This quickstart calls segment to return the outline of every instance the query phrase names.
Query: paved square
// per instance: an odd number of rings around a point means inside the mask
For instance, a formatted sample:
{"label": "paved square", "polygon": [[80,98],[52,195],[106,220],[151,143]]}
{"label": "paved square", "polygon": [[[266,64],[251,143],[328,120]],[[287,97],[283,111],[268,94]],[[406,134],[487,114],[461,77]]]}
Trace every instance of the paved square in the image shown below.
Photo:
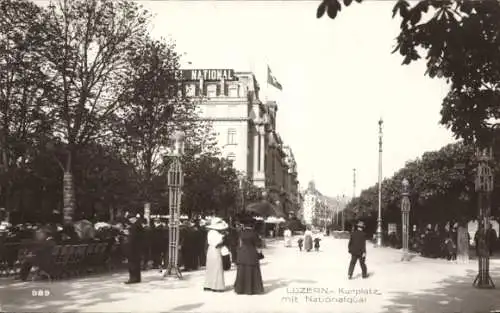
{"label": "paved square", "polygon": [[[224,293],[203,292],[203,271],[185,273],[185,280],[179,281],[173,278],[163,280],[158,271],[151,270],[143,273],[143,283],[134,285],[123,285],[128,273],[116,273],[50,283],[40,282],[14,282],[10,279],[2,279],[0,287],[1,311],[20,312],[166,312],[347,312],[486,312],[500,309],[500,289],[490,290],[478,290],[471,286],[477,270],[477,263],[473,261],[467,265],[452,264],[444,260],[431,260],[418,257],[407,263],[400,262],[400,252],[386,247],[377,249],[368,244],[367,262],[370,278],[361,280],[359,266],[355,272],[355,280],[348,281],[346,275],[349,258],[346,240],[324,238],[320,252],[299,252],[297,247],[285,248],[282,242],[273,242],[264,250],[265,258],[261,264],[266,294],[257,296],[238,296],[230,289],[235,277],[235,270],[227,271],[225,277],[228,291]],[[491,275],[496,285],[500,288],[500,261],[492,260]],[[49,291],[50,295],[43,295],[44,291]]]}

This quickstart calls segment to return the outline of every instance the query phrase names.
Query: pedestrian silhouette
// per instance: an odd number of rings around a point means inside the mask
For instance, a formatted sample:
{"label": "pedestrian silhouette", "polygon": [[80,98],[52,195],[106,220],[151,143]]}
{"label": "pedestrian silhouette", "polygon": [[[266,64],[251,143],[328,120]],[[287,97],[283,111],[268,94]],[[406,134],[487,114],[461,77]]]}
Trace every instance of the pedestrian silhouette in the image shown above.
{"label": "pedestrian silhouette", "polygon": [[300,251],[302,251],[303,243],[303,238],[299,238],[298,241],[299,252]]}
{"label": "pedestrian silhouette", "polygon": [[368,278],[367,268],[365,263],[366,257],[366,239],[365,235],[363,231],[364,227],[364,223],[360,220],[357,224],[357,229],[351,233],[350,238],[348,245],[348,249],[351,256],[351,260],[349,265],[348,274],[348,278],[352,279],[353,272],[356,264],[358,260],[362,271],[362,278]]}

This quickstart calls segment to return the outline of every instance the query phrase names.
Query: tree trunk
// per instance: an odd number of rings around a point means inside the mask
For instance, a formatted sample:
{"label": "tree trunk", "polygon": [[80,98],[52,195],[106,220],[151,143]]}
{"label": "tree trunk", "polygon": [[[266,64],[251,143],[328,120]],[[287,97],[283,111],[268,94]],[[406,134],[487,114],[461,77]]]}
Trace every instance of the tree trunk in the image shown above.
{"label": "tree trunk", "polygon": [[144,209],[143,216],[146,221],[149,226],[150,219],[151,207],[151,203],[149,202],[145,202],[144,205]]}
{"label": "tree trunk", "polygon": [[469,244],[468,231],[466,227],[460,226],[457,230],[457,261],[460,263],[468,263],[469,261]]}
{"label": "tree trunk", "polygon": [[72,224],[74,220],[74,216],[76,204],[75,197],[75,190],[72,170],[73,156],[73,150],[70,148],[67,153],[66,160],[63,177],[63,222],[66,224]]}
{"label": "tree trunk", "polygon": [[114,208],[110,206],[108,209],[109,213],[109,221],[110,223],[114,223],[115,219],[115,212]]}
{"label": "tree trunk", "polygon": [[73,176],[71,171],[65,170],[63,177],[63,216],[64,222],[69,224],[73,222],[75,207],[75,200],[74,187]]}

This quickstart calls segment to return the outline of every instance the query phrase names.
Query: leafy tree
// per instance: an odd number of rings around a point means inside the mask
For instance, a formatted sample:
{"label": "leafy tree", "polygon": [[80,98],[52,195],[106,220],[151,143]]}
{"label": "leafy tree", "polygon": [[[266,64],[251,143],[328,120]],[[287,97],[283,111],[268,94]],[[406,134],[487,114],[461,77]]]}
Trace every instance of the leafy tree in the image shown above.
{"label": "leafy tree", "polygon": [[[447,145],[438,151],[426,152],[418,159],[407,163],[405,167],[396,172],[392,177],[382,182],[382,207],[385,221],[400,222],[400,208],[402,180],[406,178],[410,183],[410,198],[412,205],[411,220],[447,220],[466,215],[472,216],[475,209],[474,194],[474,171],[473,150],[471,146],[460,143]],[[347,205],[348,219],[367,217],[376,218],[378,210],[378,186],[375,185],[361,192],[360,196],[354,199]]]}
{"label": "leafy tree", "polygon": [[262,188],[257,187],[254,185],[252,180],[247,177],[246,177],[243,183],[245,202],[247,204],[254,202],[256,202],[262,200],[263,196],[264,189]]}
{"label": "leafy tree", "polygon": [[[500,2],[494,0],[476,1],[454,0],[422,0],[412,4],[405,0],[398,0],[393,9],[393,18],[399,13],[402,20],[396,48],[393,52],[398,52],[404,57],[403,64],[408,64],[423,57],[421,51],[426,52],[427,70],[426,74],[430,77],[445,78],[450,85],[450,91],[443,101],[441,112],[441,123],[451,129],[457,138],[461,138],[469,143],[474,141],[481,146],[490,145],[492,138],[492,120],[500,119],[500,111],[498,105],[500,98]],[[342,7],[339,0],[323,0],[317,11],[317,18],[322,17],[326,12],[329,17],[334,19]],[[344,5],[349,6],[353,0],[344,0]]]}
{"label": "leafy tree", "polygon": [[119,208],[126,209],[139,206],[141,199],[134,173],[134,168],[128,164],[122,159],[120,154],[112,147],[95,144],[88,144],[82,151],[80,155],[81,159],[79,167],[74,170],[75,181],[80,182],[76,185],[77,203],[81,217],[91,218],[97,216],[107,216],[110,210]]}
{"label": "leafy tree", "polygon": [[[171,137],[174,132],[175,128],[185,128],[187,120],[196,120],[194,103],[185,97],[175,76],[179,69],[179,56],[175,51],[175,44],[144,38],[137,46],[135,50],[129,52],[128,57],[130,66],[127,73],[128,78],[125,91],[120,100],[124,104],[115,112],[115,122],[117,138],[117,146],[120,147],[125,160],[136,170],[135,174],[140,191],[140,195],[147,204],[151,201],[154,176],[161,174],[161,168],[166,150],[171,142]],[[197,127],[199,125],[192,123],[187,126]]]}
{"label": "leafy tree", "polygon": [[75,204],[73,176],[73,169],[78,155],[88,142],[103,142],[109,133],[108,127],[110,117],[121,104],[121,98],[125,91],[124,81],[128,72],[128,52],[133,51],[138,41],[145,36],[147,13],[134,3],[127,1],[93,0],[89,1],[75,0],[63,0],[57,3],[51,2],[46,14],[47,24],[45,39],[50,47],[44,56],[48,62],[46,73],[52,76],[54,81],[54,91],[49,99],[52,103],[51,112],[57,119],[55,132],[59,139],[66,144],[65,160],[61,163],[64,170],[63,189],[66,221],[71,221]]}
{"label": "leafy tree", "polygon": [[222,216],[226,216],[231,215],[238,205],[239,192],[238,185],[238,176],[230,160],[204,155],[202,155],[185,163],[185,185],[183,191],[184,195],[183,200],[183,208],[188,215],[197,214],[209,214],[213,213]]}
{"label": "leafy tree", "polygon": [[4,205],[8,209],[16,204],[10,200],[15,187],[23,184],[24,173],[29,163],[38,153],[41,138],[49,136],[52,119],[43,111],[47,104],[46,96],[50,91],[50,80],[43,72],[41,68],[44,62],[43,51],[46,47],[44,35],[42,31],[45,26],[41,9],[32,3],[25,1],[6,0],[0,3],[0,162],[0,207]]}

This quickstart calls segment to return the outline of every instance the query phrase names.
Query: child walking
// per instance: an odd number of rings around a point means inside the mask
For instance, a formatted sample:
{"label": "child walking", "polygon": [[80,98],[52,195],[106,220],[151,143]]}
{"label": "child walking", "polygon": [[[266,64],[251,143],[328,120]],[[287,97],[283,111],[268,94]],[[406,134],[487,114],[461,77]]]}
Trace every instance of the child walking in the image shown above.
{"label": "child walking", "polygon": [[298,241],[299,252],[300,251],[302,251],[303,243],[303,238],[299,238]]}
{"label": "child walking", "polygon": [[321,239],[319,238],[315,238],[314,241],[314,247],[316,252],[318,252],[320,247],[320,243]]}

